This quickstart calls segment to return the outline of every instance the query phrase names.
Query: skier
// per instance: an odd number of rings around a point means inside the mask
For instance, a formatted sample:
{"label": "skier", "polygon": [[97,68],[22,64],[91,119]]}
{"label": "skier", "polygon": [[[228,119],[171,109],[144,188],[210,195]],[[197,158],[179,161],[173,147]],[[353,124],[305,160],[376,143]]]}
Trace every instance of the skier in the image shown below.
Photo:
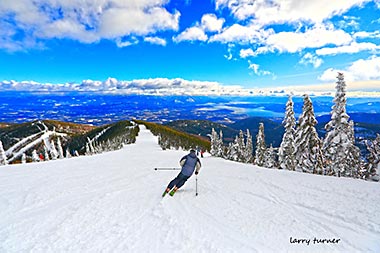
{"label": "skier", "polygon": [[195,174],[198,175],[201,165],[199,158],[196,155],[196,150],[192,149],[189,154],[185,156],[180,160],[180,164],[182,168],[181,171],[176,178],[175,178],[171,181],[162,195],[163,198],[168,192],[170,196],[173,196],[178,189],[183,186],[186,181],[191,177],[195,169]]}

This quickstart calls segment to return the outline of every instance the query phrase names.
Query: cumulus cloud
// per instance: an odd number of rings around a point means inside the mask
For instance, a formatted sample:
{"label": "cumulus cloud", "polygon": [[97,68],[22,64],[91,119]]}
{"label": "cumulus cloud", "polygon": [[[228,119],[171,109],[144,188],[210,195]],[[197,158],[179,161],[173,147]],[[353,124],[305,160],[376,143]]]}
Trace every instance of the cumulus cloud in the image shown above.
{"label": "cumulus cloud", "polygon": [[308,52],[302,57],[299,63],[302,64],[306,65],[310,64],[313,65],[314,68],[316,68],[320,67],[323,62],[323,60],[312,54]]}
{"label": "cumulus cloud", "polygon": [[359,31],[361,32],[357,32],[352,36],[355,38],[380,38],[380,31],[369,32],[363,31]]}
{"label": "cumulus cloud", "polygon": [[330,68],[324,71],[322,75],[317,79],[328,82],[335,80],[337,71],[341,72],[345,74],[345,79],[349,81],[357,81],[380,80],[380,57],[376,56],[372,56],[367,59],[361,59],[352,63],[348,68],[344,69],[336,69]]}
{"label": "cumulus cloud", "polygon": [[[311,85],[289,86],[284,87],[278,86],[270,88],[253,88],[249,89],[236,85],[223,85],[217,82],[190,80],[185,80],[180,78],[170,79],[164,78],[142,79],[127,81],[121,81],[111,77],[104,81],[84,80],[80,83],[65,83],[61,84],[41,83],[30,81],[0,81],[0,91],[31,92],[47,93],[62,92],[94,92],[108,94],[143,95],[199,95],[203,96],[207,95],[246,96],[259,95],[268,96],[284,96],[291,94],[300,96],[306,93],[316,95],[334,95],[335,87],[334,83]],[[371,81],[347,82],[348,88],[347,96],[375,96],[380,97],[380,80]],[[253,64],[252,69],[260,72],[260,66]],[[331,81],[336,82],[337,72],[330,72],[334,75]]]}
{"label": "cumulus cloud", "polygon": [[173,37],[173,41],[177,43],[184,41],[206,41],[208,38],[208,36],[207,36],[202,28],[196,26],[188,28],[177,36]]}
{"label": "cumulus cloud", "polygon": [[[295,53],[300,52],[307,48],[312,49],[317,49],[329,45],[333,45],[340,46],[347,45],[353,42],[352,36],[343,30],[339,29],[335,29],[333,25],[324,25],[322,24],[316,25],[303,31],[293,31],[276,33],[273,29],[264,30],[259,26],[253,24],[246,26],[235,24],[226,28],[220,33],[213,35],[209,40],[209,42],[231,43],[256,46],[255,50],[251,48],[240,50],[240,57],[245,58],[271,52],[288,53]],[[315,58],[314,62],[315,62],[314,66],[318,65],[321,61]]]}
{"label": "cumulus cloud", "polygon": [[213,32],[217,32],[221,31],[222,28],[225,21],[222,17],[218,19],[215,14],[206,14],[202,16],[201,23],[201,28],[202,26],[205,31]]}
{"label": "cumulus cloud", "polygon": [[299,52],[306,48],[319,48],[330,44],[339,46],[348,44],[352,42],[352,38],[349,34],[342,30],[337,30],[331,26],[319,25],[314,27],[303,32],[295,31],[297,32],[283,32],[272,34],[267,38],[265,42],[267,46],[275,49],[281,52],[287,52],[292,53]]}
{"label": "cumulus cloud", "polygon": [[349,54],[358,53],[362,51],[370,51],[374,52],[378,50],[380,50],[380,45],[377,45],[373,43],[367,42],[358,43],[356,42],[352,42],[351,44],[338,47],[329,47],[323,48],[316,50],[316,54],[322,56],[329,55],[333,55],[346,53]]}
{"label": "cumulus cloud", "polygon": [[263,25],[278,23],[295,23],[300,21],[304,21],[314,23],[314,24],[319,23],[336,15],[341,15],[354,6],[359,6],[371,0],[338,0],[332,1],[328,0],[308,1],[290,0],[216,0],[216,8],[219,9],[226,8],[233,14],[235,18],[242,21],[253,18],[259,23]]}
{"label": "cumulus cloud", "polygon": [[266,38],[275,32],[271,29],[265,30],[258,26],[253,24],[245,26],[238,24],[234,24],[231,26],[226,28],[220,33],[216,34],[211,37],[209,41],[211,42],[232,43],[232,42],[237,43],[247,44],[251,43],[260,43],[264,42]]}
{"label": "cumulus cloud", "polygon": [[114,40],[130,36],[140,36],[153,35],[159,31],[173,30],[178,31],[180,13],[176,10],[170,12],[164,7],[168,0],[109,0],[95,1],[87,0],[81,1],[51,0],[31,1],[27,0],[7,1],[0,1],[0,24],[2,28],[0,34],[0,47],[10,50],[17,50],[36,45],[41,41],[52,38],[67,39],[77,40],[83,43],[90,43],[98,41],[101,39],[109,39]]}
{"label": "cumulus cloud", "polygon": [[173,79],[161,78],[139,79],[130,81],[124,81],[113,78],[109,78],[104,81],[84,80],[80,83],[66,83],[62,84],[40,83],[32,81],[24,81],[20,82],[14,81],[4,81],[0,82],[0,91],[18,91],[41,92],[97,92],[113,94],[125,94],[178,95],[246,95],[250,93],[240,86],[229,86],[223,85],[217,82],[206,81],[188,80],[177,78]]}
{"label": "cumulus cloud", "polygon": [[177,43],[185,41],[207,41],[209,37],[206,33],[207,32],[214,32],[212,33],[218,32],[221,30],[225,21],[223,18],[217,18],[215,14],[206,14],[202,16],[201,23],[197,23],[192,27],[190,27],[185,30],[178,35],[173,37],[173,41]]}
{"label": "cumulus cloud", "polygon": [[254,51],[250,48],[246,49],[241,49],[240,52],[240,57],[242,58],[246,58],[251,56],[255,56],[255,55]]}
{"label": "cumulus cloud", "polygon": [[145,37],[144,40],[146,42],[153,44],[164,46],[166,46],[167,43],[165,39],[158,37]]}

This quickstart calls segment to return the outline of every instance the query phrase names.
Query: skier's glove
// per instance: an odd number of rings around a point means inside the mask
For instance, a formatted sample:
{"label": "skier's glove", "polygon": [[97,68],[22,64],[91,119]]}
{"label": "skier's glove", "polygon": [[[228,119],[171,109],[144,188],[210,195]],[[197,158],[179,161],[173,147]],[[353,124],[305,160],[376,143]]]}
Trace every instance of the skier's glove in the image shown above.
{"label": "skier's glove", "polygon": [[200,173],[196,171],[195,174],[196,175],[198,175]]}

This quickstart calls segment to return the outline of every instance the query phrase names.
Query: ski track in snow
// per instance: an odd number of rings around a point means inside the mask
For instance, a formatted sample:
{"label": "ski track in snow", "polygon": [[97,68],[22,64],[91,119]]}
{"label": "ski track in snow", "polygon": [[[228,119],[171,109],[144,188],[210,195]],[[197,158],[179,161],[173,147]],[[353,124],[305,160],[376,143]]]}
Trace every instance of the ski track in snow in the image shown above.
{"label": "ski track in snow", "polygon": [[[135,144],[128,145],[122,150],[91,156],[20,165],[9,165],[0,167],[0,252],[380,252],[380,239],[379,184],[344,178],[325,177],[293,172],[266,169],[210,157],[201,158],[202,168],[198,178],[199,195],[195,197],[195,176],[191,177],[185,185],[172,197],[161,198],[162,193],[169,181],[177,175],[178,171],[153,171],[154,167],[178,167],[178,160],[188,152],[172,150],[163,152],[157,144],[157,138],[140,125],[141,130]],[[290,237],[300,239],[340,239],[339,244],[290,244]]]}

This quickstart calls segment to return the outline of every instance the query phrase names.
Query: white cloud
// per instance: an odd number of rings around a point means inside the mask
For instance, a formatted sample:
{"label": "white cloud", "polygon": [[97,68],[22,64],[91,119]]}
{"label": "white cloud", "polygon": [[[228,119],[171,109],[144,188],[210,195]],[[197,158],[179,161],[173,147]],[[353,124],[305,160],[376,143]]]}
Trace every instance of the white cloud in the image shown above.
{"label": "white cloud", "polygon": [[358,53],[362,51],[373,51],[380,50],[380,45],[372,44],[374,43],[364,42],[361,43],[353,42],[351,44],[338,47],[328,48],[323,48],[316,50],[316,54],[322,56],[329,55],[333,55],[345,53],[351,54],[356,53]]}
{"label": "white cloud", "polygon": [[201,25],[205,32],[206,31],[213,32],[217,32],[221,31],[222,28],[225,21],[222,17],[218,19],[215,14],[205,14],[204,16],[203,14],[201,21]]}
{"label": "white cloud", "polygon": [[[298,30],[291,32],[282,32],[276,33],[271,29],[265,30],[256,25],[243,26],[239,24],[235,24],[226,28],[220,33],[213,36],[209,39],[209,42],[232,43],[242,44],[243,45],[248,44],[261,45],[255,51],[251,48],[240,50],[240,58],[245,58],[277,51],[281,53],[296,53],[308,48],[319,48],[328,45],[333,45],[340,46],[350,44],[353,40],[351,35],[342,30],[336,29],[331,25],[325,25],[319,24],[302,32]],[[317,60],[316,63],[321,62]]]}
{"label": "white cloud", "polygon": [[[335,91],[335,85],[332,83],[328,83],[312,85],[277,87],[259,88],[247,89],[237,85],[223,85],[217,82],[186,80],[180,78],[170,79],[165,78],[143,79],[128,81],[121,81],[111,77],[104,81],[84,80],[80,83],[64,83],[62,84],[40,83],[32,81],[24,81],[20,82],[14,81],[0,81],[0,91],[46,92],[50,93],[59,92],[99,92],[109,94],[170,95],[224,95],[229,96],[234,95],[239,96],[266,95],[286,96],[287,94],[302,95],[306,93],[317,95],[333,95]],[[380,80],[366,81],[347,82],[348,89],[347,96],[375,96],[380,97]],[[336,81],[337,72],[333,72],[332,82]],[[261,71],[258,66],[256,71]]]}
{"label": "white cloud", "polygon": [[335,80],[336,74],[339,71],[345,73],[345,79],[349,81],[357,81],[380,80],[380,57],[373,56],[365,60],[363,59],[354,62],[347,68],[343,70],[339,70],[331,68],[327,69],[318,79],[322,81],[331,81]]}
{"label": "white cloud", "polygon": [[169,13],[165,8],[155,6],[147,10],[130,8],[131,9],[119,8],[112,8],[104,11],[100,19],[99,31],[99,35],[104,38],[114,38],[131,34],[142,35],[153,33],[160,30],[178,30],[179,11],[173,14]]}
{"label": "white cloud", "polygon": [[98,41],[101,39],[109,39],[114,40],[129,36],[140,36],[153,35],[159,31],[170,30],[178,31],[180,13],[176,10],[171,13],[164,7],[167,3],[167,0],[102,0],[98,1],[86,0],[81,1],[65,0],[43,0],[39,1],[21,0],[16,1],[4,0],[0,2],[0,19],[1,29],[6,28],[8,35],[0,31],[0,43],[0,48],[4,48],[16,50],[29,46],[37,45],[39,41],[51,38],[57,38],[61,39],[66,38],[79,41],[85,43],[90,43]]}
{"label": "white cloud", "polygon": [[127,39],[129,40],[122,40],[121,38],[117,38],[116,41],[116,45],[120,48],[126,47],[138,44],[138,42],[139,42],[137,38],[133,37],[129,38]]}
{"label": "white cloud", "polygon": [[302,57],[299,63],[306,65],[311,64],[312,64],[314,68],[316,68],[320,67],[323,62],[323,60],[312,54],[308,52]]}
{"label": "white cloud", "polygon": [[0,91],[19,91],[42,92],[98,92],[114,94],[140,94],[163,95],[248,95],[249,91],[239,86],[229,86],[223,85],[217,82],[190,80],[186,80],[179,78],[172,79],[162,78],[141,79],[129,81],[123,81],[112,78],[108,78],[107,80],[103,81],[84,80],[80,83],[51,84],[49,83],[39,83],[31,81],[24,81],[20,82],[12,81],[4,81],[0,82]]}
{"label": "white cloud", "polygon": [[184,41],[207,41],[209,38],[206,32],[218,32],[221,30],[225,20],[222,18],[218,19],[215,14],[206,14],[202,16],[201,23],[197,23],[192,27],[188,28],[178,35],[173,37],[173,41],[177,43]]}
{"label": "white cloud", "polygon": [[240,52],[240,57],[242,58],[246,58],[251,56],[255,56],[255,55],[254,51],[250,48],[246,49],[241,49]]}
{"label": "white cloud", "polygon": [[363,31],[359,31],[361,32],[357,32],[352,36],[355,38],[360,38],[358,39],[365,38],[380,38],[380,31],[369,32]]}
{"label": "white cloud", "polygon": [[323,25],[319,25],[314,27],[303,32],[295,31],[297,32],[283,32],[272,34],[266,39],[265,43],[268,47],[276,49],[280,52],[287,52],[292,53],[299,52],[306,48],[317,48],[325,46],[331,44],[339,46],[348,44],[352,42],[352,38],[349,34],[342,30],[336,30],[332,27],[327,27]]}
{"label": "white cloud", "polygon": [[371,0],[333,0],[335,1],[327,0],[309,1],[291,0],[216,0],[216,9],[226,8],[230,10],[234,17],[240,20],[245,20],[254,18],[257,22],[264,25],[278,23],[278,24],[285,23],[295,23],[299,21],[304,21],[314,23],[314,24],[319,23],[336,15],[341,15],[354,6],[359,6]]}
{"label": "white cloud", "polygon": [[209,41],[211,42],[232,43],[230,42],[247,44],[250,43],[260,43],[264,41],[269,35],[274,33],[272,29],[266,30],[263,29],[259,26],[255,25],[251,25],[245,26],[238,24],[233,24],[232,26],[225,28],[222,32],[211,37]]}
{"label": "white cloud", "polygon": [[188,28],[177,36],[176,35],[173,39],[174,42],[178,43],[184,41],[205,41],[209,38],[208,37],[205,33],[202,28],[195,26],[193,27]]}
{"label": "white cloud", "polygon": [[248,61],[249,65],[248,69],[249,69],[253,70],[254,74],[257,74],[255,75],[260,76],[272,75],[274,74],[269,71],[263,70],[261,70],[259,65],[251,62],[252,61]]}
{"label": "white cloud", "polygon": [[144,40],[146,42],[153,44],[164,46],[166,46],[167,43],[165,39],[157,37],[145,37]]}

